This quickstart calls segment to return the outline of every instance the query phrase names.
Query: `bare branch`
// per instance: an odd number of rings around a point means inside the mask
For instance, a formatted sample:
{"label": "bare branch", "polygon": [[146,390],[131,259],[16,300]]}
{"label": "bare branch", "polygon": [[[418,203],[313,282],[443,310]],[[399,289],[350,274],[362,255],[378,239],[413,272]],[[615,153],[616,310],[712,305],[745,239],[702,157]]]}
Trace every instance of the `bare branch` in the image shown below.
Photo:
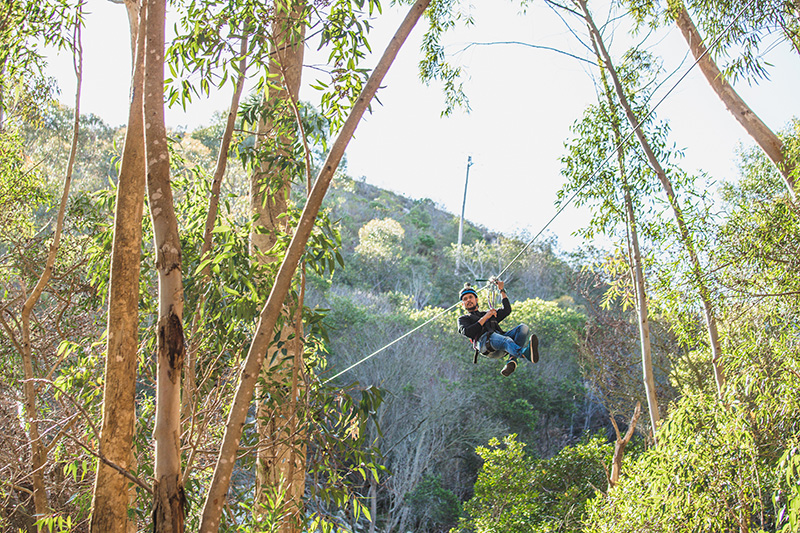
{"label": "bare branch", "polygon": [[512,45],[518,45],[532,48],[545,50],[555,52],[589,64],[593,66],[598,66],[596,62],[587,59],[565,51],[552,47],[527,43],[519,41],[497,41],[495,42],[474,42],[469,44],[457,52],[458,53],[464,52],[474,46]]}
{"label": "bare branch", "polygon": [[[88,453],[96,457],[108,466],[112,468],[128,479],[152,494],[152,488],[143,481],[122,467],[106,458],[101,452],[93,450],[79,439],[64,431],[63,436],[71,440],[77,444]],[[39,378],[39,379],[28,380],[37,383],[43,383],[49,385],[58,391],[69,400],[85,420],[99,441],[100,435],[90,416],[82,406],[68,393],[53,382],[49,380]]]}

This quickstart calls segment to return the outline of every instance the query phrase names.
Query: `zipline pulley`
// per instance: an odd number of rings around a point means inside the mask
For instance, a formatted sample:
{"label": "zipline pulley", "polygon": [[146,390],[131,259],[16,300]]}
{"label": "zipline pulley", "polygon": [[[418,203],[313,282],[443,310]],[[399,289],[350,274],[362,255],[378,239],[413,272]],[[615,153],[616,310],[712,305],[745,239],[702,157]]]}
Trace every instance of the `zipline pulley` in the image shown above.
{"label": "zipline pulley", "polygon": [[492,276],[487,279],[476,279],[477,282],[486,282],[485,288],[486,292],[487,303],[490,308],[499,309],[502,305],[502,297],[497,284],[498,280],[497,276]]}

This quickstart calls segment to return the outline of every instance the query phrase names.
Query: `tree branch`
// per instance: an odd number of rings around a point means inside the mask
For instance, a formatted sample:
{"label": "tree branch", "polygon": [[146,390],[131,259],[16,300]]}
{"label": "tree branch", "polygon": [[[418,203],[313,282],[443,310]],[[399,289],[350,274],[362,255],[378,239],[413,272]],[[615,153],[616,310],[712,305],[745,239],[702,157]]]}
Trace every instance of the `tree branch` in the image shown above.
{"label": "tree branch", "polygon": [[518,45],[527,47],[555,52],[589,64],[595,66],[599,66],[596,62],[589,60],[568,52],[552,47],[527,43],[519,41],[499,41],[495,42],[474,42],[469,44],[457,52],[458,53],[464,52],[474,46],[512,45]]}
{"label": "tree branch", "polygon": [[[63,436],[71,440],[77,444],[90,454],[96,457],[108,466],[114,469],[128,479],[152,494],[152,488],[147,484],[131,473],[122,467],[106,458],[101,452],[93,450],[79,439],[64,431]],[[79,413],[85,420],[94,434],[96,439],[100,440],[100,434],[88,413],[75,399],[75,398],[50,380],[40,378],[28,380],[37,383],[43,383],[49,385],[60,393],[69,400]]]}

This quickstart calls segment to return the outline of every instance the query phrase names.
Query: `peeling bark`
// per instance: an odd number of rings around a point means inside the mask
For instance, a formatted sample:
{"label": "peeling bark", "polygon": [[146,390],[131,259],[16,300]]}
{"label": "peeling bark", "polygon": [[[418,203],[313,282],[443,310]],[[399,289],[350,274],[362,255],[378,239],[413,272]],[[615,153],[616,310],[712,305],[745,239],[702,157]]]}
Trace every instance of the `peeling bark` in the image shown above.
{"label": "peeling bark", "polygon": [[181,377],[185,354],[183,319],[184,297],[183,293],[181,247],[170,182],[169,158],[164,113],[164,67],[166,0],[148,0],[145,27],[144,111],[147,190],[154,235],[158,277],[157,370],[156,405],[154,434],[155,446],[155,472],[153,518],[155,532],[181,533],[184,529],[185,496],[182,483],[180,445]]}

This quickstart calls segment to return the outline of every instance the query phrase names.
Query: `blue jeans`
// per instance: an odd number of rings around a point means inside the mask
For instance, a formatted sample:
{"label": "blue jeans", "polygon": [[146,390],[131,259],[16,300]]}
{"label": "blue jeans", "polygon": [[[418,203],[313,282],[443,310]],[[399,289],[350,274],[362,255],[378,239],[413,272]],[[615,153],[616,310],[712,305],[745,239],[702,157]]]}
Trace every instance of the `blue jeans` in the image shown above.
{"label": "blue jeans", "polygon": [[509,355],[511,360],[522,354],[528,340],[530,332],[529,327],[525,324],[521,324],[504,334],[492,333],[489,338],[489,342],[496,352],[489,354],[489,358],[502,358],[503,354],[497,352],[503,352]]}

